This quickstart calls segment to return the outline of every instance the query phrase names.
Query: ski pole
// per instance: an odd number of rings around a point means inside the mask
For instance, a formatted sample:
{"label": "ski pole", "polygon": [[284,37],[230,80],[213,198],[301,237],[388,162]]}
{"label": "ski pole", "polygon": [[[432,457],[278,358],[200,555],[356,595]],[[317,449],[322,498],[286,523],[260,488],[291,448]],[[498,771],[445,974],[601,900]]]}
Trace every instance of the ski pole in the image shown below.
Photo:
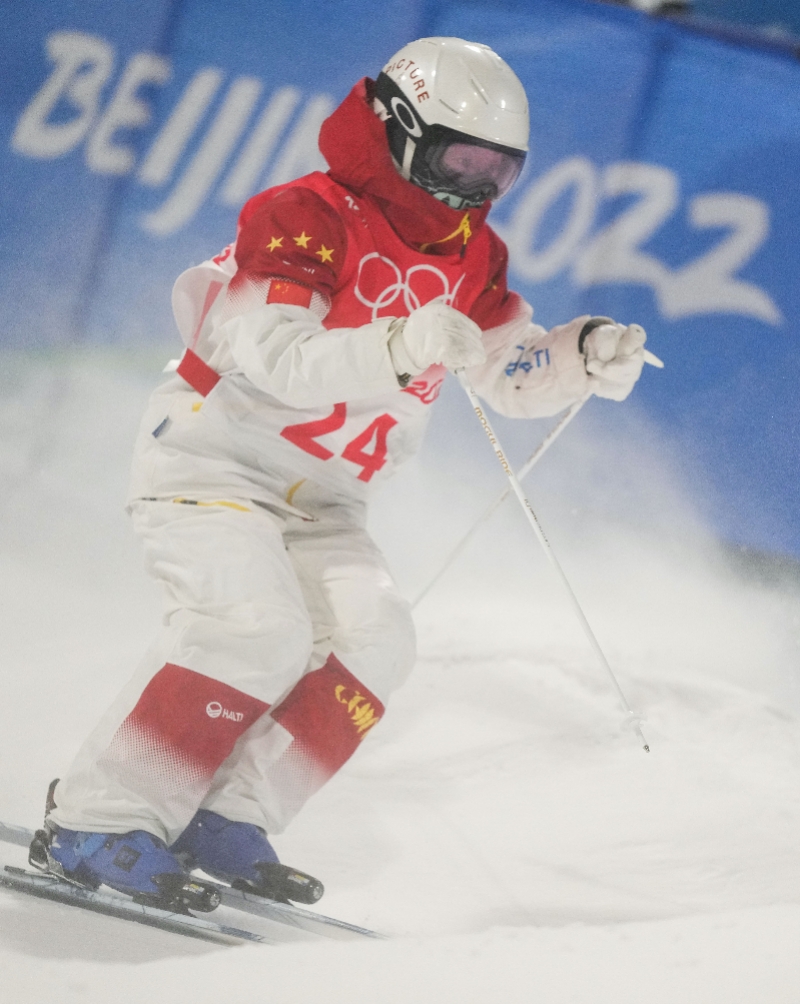
{"label": "ski pole", "polygon": [[[477,531],[493,514],[511,493],[513,489],[509,486],[490,504],[451,551],[435,575],[419,593],[411,604],[411,610],[415,608],[441,578],[472,538]],[[590,391],[568,409],[559,421],[541,442],[516,475],[520,482],[529,472],[577,414],[592,395]]]}
{"label": "ski pole", "polygon": [[[423,588],[410,604],[413,611],[423,599],[437,583],[470,541],[479,528],[489,519],[511,493],[513,489],[509,486],[489,505],[450,552],[434,576]],[[516,474],[517,480],[522,481],[578,413],[592,395],[591,390],[572,405],[543,440]],[[645,350],[645,362],[660,369],[664,367],[663,362],[651,352]]]}
{"label": "ski pole", "polygon": [[566,576],[561,567],[532,507],[511,467],[474,390],[464,370],[460,369],[456,374],[471,403],[476,415],[492,445],[494,451],[510,482],[511,489],[519,501],[531,526],[549,561],[560,580],[587,639],[601,666],[607,674],[617,694],[629,722],[640,739],[644,750],[649,753],[649,746],[642,731],[639,717],[634,714],[588,621]]}

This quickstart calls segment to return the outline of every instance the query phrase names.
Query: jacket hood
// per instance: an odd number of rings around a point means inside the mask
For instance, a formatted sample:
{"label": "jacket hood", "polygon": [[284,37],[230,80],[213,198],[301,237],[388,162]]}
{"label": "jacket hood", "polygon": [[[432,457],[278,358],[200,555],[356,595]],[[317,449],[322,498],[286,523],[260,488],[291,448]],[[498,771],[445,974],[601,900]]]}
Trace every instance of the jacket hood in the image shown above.
{"label": "jacket hood", "polygon": [[357,83],[338,108],[322,124],[318,147],[329,165],[329,177],[358,194],[367,194],[377,200],[390,224],[403,241],[418,250],[433,254],[463,253],[469,241],[483,225],[491,206],[489,202],[466,211],[453,209],[401,176],[391,158],[384,124],[373,111],[371,99],[374,82],[366,77]]}

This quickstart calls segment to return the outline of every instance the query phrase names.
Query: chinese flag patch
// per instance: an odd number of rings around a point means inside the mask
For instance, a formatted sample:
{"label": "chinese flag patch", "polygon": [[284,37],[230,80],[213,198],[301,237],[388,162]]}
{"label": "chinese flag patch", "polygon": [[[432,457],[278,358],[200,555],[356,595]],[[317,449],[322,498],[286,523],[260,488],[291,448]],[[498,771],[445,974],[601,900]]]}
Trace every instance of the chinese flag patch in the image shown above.
{"label": "chinese flag patch", "polygon": [[312,289],[294,281],[272,278],[267,298],[267,304],[276,303],[282,303],[298,305],[306,308],[310,306],[312,295]]}

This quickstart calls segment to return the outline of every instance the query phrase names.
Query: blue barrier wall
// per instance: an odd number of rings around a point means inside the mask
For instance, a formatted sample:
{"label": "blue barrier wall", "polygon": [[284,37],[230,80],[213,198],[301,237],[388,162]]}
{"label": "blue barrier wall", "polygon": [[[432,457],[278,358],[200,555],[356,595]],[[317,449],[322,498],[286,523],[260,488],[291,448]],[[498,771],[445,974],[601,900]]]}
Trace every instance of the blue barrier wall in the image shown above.
{"label": "blue barrier wall", "polygon": [[774,32],[787,31],[800,38],[800,10],[794,0],[691,0],[691,11],[701,16],[718,18],[744,25],[770,29]]}
{"label": "blue barrier wall", "polygon": [[323,165],[315,145],[319,123],[359,76],[372,75],[405,40],[427,34],[452,34],[488,42],[510,62],[529,91],[533,144],[524,177],[491,218],[510,246],[513,284],[535,305],[537,318],[547,326],[584,311],[642,322],[668,368],[636,390],[642,406],[703,465],[721,501],[715,519],[722,535],[757,547],[800,554],[800,503],[796,487],[799,407],[793,386],[800,193],[800,64],[781,55],[724,43],[626,9],[578,0],[496,4],[385,1],[378,19],[367,0],[292,3],[234,0],[223,7],[206,0],[22,3],[5,11],[0,36],[8,72],[0,93],[0,220],[6,253],[0,266],[1,344],[16,346],[174,340],[168,296],[176,274],[231,240],[239,205],[253,192]]}

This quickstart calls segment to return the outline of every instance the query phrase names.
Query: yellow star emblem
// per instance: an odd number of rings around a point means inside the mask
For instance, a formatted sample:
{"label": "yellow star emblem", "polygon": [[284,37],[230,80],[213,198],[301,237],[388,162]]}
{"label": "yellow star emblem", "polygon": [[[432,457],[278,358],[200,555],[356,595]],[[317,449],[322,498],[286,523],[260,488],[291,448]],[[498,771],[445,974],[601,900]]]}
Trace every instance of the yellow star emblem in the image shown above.
{"label": "yellow star emblem", "polygon": [[307,248],[308,242],[311,239],[309,235],[306,235],[304,231],[303,231],[300,236],[293,238],[294,242],[300,247]]}
{"label": "yellow star emblem", "polygon": [[332,261],[333,249],[327,249],[323,243],[319,250],[315,254],[321,256],[321,263]]}
{"label": "yellow star emblem", "polygon": [[272,252],[278,247],[282,247],[283,237],[275,237],[273,236],[270,242],[266,248]]}

